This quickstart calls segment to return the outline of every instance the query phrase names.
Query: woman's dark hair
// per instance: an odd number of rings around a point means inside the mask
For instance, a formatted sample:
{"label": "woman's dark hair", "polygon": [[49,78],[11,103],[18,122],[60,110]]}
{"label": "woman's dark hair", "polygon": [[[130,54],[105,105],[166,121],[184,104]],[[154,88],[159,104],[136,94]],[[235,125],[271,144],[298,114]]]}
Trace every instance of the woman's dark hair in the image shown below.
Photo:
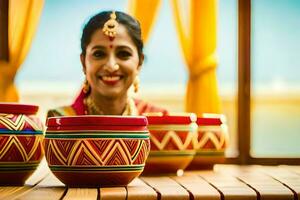
{"label": "woman's dark hair", "polygon": [[[140,23],[135,19],[131,16],[125,13],[118,11],[116,11],[116,19],[118,23],[124,25],[129,35],[133,41],[137,48],[138,52],[139,59],[141,62],[141,57],[143,54],[143,42],[141,36],[141,32]],[[93,16],[84,27],[83,30],[81,40],[81,46],[82,54],[86,56],[86,48],[87,46],[90,42],[92,35],[97,29],[102,28],[103,28],[105,22],[110,19],[110,15],[113,11],[103,11]]]}

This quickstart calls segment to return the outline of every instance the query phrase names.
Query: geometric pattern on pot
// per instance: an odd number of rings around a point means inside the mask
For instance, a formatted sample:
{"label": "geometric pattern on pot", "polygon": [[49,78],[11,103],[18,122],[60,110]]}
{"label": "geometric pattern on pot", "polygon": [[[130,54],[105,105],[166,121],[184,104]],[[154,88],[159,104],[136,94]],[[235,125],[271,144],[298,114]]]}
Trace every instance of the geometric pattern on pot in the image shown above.
{"label": "geometric pattern on pot", "polygon": [[43,136],[41,135],[30,136],[18,135],[19,136],[13,135],[0,135],[0,163],[13,162],[20,162],[39,161],[41,158],[43,154],[42,144]]}
{"label": "geometric pattern on pot", "polygon": [[137,165],[144,164],[149,152],[150,145],[149,140],[139,139],[113,139],[94,139],[90,140],[86,139],[73,140],[63,139],[45,139],[45,145],[46,157],[50,167],[55,165],[74,166],[104,166]]}
{"label": "geometric pattern on pot", "polygon": [[221,127],[219,126],[214,127],[210,126],[209,128],[199,127],[198,132],[198,140],[196,137],[193,141],[194,148],[197,150],[206,149],[222,150],[223,149],[226,147],[227,141],[228,140],[226,136],[227,136],[225,132],[223,132]]}
{"label": "geometric pattern on pot", "polygon": [[9,133],[10,131],[14,133],[16,133],[14,131],[32,130],[36,132],[41,132],[43,129],[41,123],[37,118],[22,114],[6,114],[0,113],[0,133],[2,132]]}
{"label": "geometric pattern on pot", "polygon": [[172,151],[173,150],[182,150],[193,149],[191,145],[192,142],[195,138],[195,134],[194,132],[180,131],[158,131],[150,130],[151,136],[150,135],[151,145],[151,150],[157,149],[158,150],[171,150],[171,149],[170,149],[166,147],[172,145]]}

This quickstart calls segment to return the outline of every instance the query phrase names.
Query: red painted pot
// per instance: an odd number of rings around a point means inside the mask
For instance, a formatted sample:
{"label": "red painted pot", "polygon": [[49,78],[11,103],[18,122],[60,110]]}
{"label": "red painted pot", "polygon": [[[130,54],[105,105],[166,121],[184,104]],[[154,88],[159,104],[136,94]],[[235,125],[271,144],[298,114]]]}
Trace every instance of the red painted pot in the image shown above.
{"label": "red painted pot", "polygon": [[187,168],[193,170],[202,169],[209,169],[213,168],[213,165],[216,164],[224,163],[225,159],[225,151],[228,144],[228,135],[227,126],[225,122],[225,118],[223,115],[221,115],[212,117],[208,118],[208,117],[197,118],[198,130],[198,137],[193,142],[194,147],[196,150],[196,155],[191,163]]}
{"label": "red painted pot", "polygon": [[145,162],[148,156],[150,149],[149,133],[147,127],[147,121],[146,117],[116,116],[86,116],[55,117],[49,118],[47,122],[47,128],[45,140],[45,153],[48,164],[51,170],[58,179],[68,186],[77,187],[119,186],[125,186],[135,178],[141,174],[144,168]]}
{"label": "red painted pot", "polygon": [[31,105],[17,104],[0,103],[0,185],[23,185],[26,180],[35,170],[39,164],[43,156],[44,152],[42,147],[43,133],[43,127],[41,122],[35,115],[38,110],[38,106]]}
{"label": "red painted pot", "polygon": [[145,169],[143,174],[173,173],[175,173],[180,169],[184,170],[192,160],[194,156],[195,152],[192,142],[197,135],[196,130],[197,132],[196,116],[193,114],[185,116],[147,116],[148,122],[149,123],[148,127],[150,134],[150,138],[151,150],[148,159],[147,158]]}

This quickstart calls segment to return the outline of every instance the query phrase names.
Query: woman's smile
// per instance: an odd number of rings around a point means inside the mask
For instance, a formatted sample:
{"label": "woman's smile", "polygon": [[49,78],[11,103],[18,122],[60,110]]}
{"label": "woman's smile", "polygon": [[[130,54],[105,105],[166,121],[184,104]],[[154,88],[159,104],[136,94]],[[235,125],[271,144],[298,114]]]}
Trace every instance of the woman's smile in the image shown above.
{"label": "woman's smile", "polygon": [[111,74],[113,75],[103,75],[99,76],[99,78],[104,84],[109,85],[116,85],[120,80],[121,82],[121,78],[122,80],[124,76],[120,75],[115,75]]}

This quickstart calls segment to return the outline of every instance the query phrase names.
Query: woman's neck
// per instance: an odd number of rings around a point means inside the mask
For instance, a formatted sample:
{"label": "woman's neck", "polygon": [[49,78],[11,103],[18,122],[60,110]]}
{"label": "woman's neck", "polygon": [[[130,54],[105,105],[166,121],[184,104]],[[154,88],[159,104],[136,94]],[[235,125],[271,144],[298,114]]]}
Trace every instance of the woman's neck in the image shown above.
{"label": "woman's neck", "polygon": [[125,95],[119,98],[109,98],[105,97],[95,94],[91,93],[90,95],[91,101],[93,101],[94,106],[96,106],[97,110],[101,111],[103,115],[122,115],[122,114],[126,107],[127,103],[127,95]]}

